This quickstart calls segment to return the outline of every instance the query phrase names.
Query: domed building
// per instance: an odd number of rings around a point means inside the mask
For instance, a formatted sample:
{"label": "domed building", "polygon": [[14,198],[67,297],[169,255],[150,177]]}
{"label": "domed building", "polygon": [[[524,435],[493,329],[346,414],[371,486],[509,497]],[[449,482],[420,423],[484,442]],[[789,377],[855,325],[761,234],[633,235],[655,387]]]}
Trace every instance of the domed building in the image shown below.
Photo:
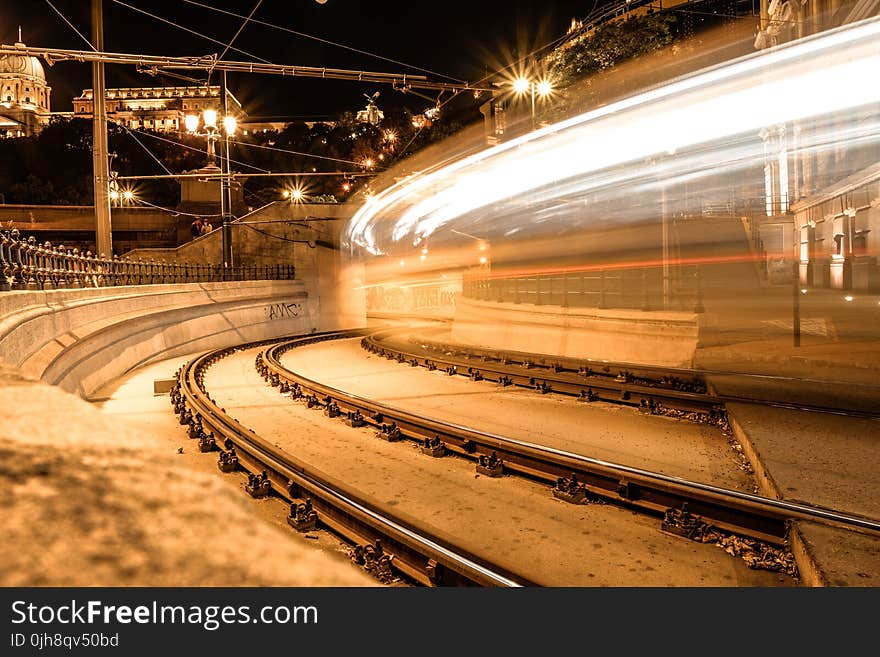
{"label": "domed building", "polygon": [[[50,100],[51,88],[47,83],[43,67],[38,58],[11,54],[0,56],[0,137],[16,137],[29,136],[37,133],[50,121]],[[14,45],[24,47],[19,33],[19,41]]]}

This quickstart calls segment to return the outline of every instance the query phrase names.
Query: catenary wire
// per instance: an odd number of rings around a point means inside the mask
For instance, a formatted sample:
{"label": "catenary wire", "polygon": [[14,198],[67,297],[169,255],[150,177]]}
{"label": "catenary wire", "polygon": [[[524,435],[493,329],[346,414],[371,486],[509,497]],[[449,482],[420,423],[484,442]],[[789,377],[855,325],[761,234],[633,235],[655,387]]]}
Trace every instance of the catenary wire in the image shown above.
{"label": "catenary wire", "polygon": [[97,52],[97,50],[91,42],[70,22],[62,12],[55,7],[51,0],[46,0],[47,3],[67,24],[92,50]]}
{"label": "catenary wire", "polygon": [[[258,20],[252,20],[251,22],[276,29],[302,37],[372,57],[385,61],[442,77],[456,82],[460,82],[464,83],[465,81],[458,78],[393,59],[318,37],[293,30],[280,25]],[[231,11],[225,10],[192,0],[183,0],[184,2],[210,10],[240,18],[244,17]]]}

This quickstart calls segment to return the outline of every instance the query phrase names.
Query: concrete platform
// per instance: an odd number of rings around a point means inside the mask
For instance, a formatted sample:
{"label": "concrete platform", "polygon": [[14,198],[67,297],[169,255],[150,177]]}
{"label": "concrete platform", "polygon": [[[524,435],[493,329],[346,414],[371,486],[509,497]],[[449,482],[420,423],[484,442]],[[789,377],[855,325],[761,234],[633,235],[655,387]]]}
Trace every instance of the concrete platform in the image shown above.
{"label": "concrete platform", "polygon": [[[732,427],[756,473],[760,495],[826,507],[877,520],[880,516],[880,420],[852,418],[842,415],[791,410],[743,404],[727,404]],[[711,358],[705,353],[700,361],[704,367],[768,373],[791,378],[776,386],[785,389],[783,396],[824,405],[848,405],[859,410],[880,413],[880,345],[874,343],[813,345],[801,350],[781,341],[763,341],[751,344],[741,344],[725,351],[722,358]],[[880,585],[880,537],[806,522],[795,522],[790,537],[804,584],[814,586],[855,587]],[[723,375],[707,376],[710,386],[720,393],[749,395],[750,386]]]}

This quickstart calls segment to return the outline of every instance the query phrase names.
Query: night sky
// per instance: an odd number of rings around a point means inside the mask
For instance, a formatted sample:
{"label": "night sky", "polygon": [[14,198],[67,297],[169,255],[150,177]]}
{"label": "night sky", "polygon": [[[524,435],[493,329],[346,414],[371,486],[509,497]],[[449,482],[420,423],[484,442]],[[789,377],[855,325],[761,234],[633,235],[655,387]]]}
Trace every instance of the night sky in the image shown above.
{"label": "night sky", "polygon": [[[455,78],[472,82],[564,34],[573,17],[584,18],[601,0],[538,2],[533,0],[420,2],[335,0],[262,0],[103,0],[105,51],[176,56],[220,54],[258,3],[253,19],[282,27],[287,31],[251,22],[244,27],[223,59],[240,61],[265,60],[279,64],[427,75],[433,81],[448,82]],[[248,74],[228,74],[228,86],[251,116],[284,120],[329,118],[345,110],[360,110],[366,103],[365,95],[379,91],[378,107],[404,106],[419,112],[433,105],[432,100],[394,91],[390,85]],[[90,0],[0,0],[0,42],[10,45],[17,40],[19,24],[27,45],[82,50],[91,49],[59,14],[63,15],[87,38],[91,38]],[[72,98],[91,85],[91,65],[86,63],[60,62],[46,68],[53,111],[72,111]],[[133,66],[107,66],[107,86],[149,86],[187,84],[172,77],[154,77],[136,72]],[[294,34],[291,30],[387,58],[370,56]],[[178,71],[204,80],[204,72]],[[133,6],[168,22],[132,10]],[[435,99],[437,91],[419,91]],[[188,28],[191,32],[172,26],[169,22]],[[215,39],[219,44],[192,32]],[[455,102],[469,102],[463,97]]]}

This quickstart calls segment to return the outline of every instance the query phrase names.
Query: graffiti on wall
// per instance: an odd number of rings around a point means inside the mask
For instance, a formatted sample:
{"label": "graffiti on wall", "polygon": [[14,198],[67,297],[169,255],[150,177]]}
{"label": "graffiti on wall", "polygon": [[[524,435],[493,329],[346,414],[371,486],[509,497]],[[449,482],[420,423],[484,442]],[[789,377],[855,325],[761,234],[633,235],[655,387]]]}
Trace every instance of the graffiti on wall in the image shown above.
{"label": "graffiti on wall", "polygon": [[298,303],[277,303],[266,307],[266,315],[269,320],[292,318],[298,317],[302,311],[302,306]]}

